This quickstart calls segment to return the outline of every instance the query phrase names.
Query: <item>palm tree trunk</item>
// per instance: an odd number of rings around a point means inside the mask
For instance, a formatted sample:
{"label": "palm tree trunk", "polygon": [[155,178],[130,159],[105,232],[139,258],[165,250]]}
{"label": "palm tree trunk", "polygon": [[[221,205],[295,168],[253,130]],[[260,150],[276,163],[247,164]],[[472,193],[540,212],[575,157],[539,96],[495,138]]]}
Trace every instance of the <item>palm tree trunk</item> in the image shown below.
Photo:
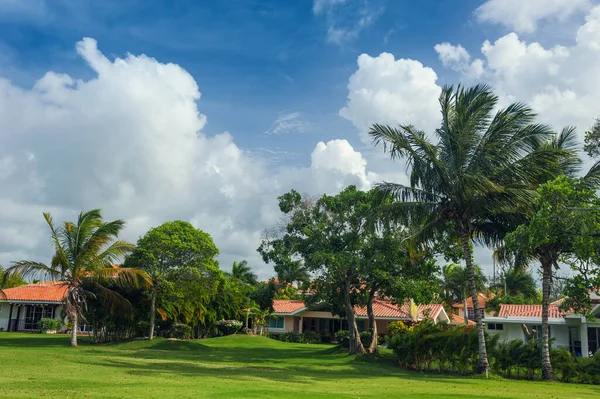
{"label": "palm tree trunk", "polygon": [[345,303],[346,316],[348,321],[349,333],[349,354],[363,354],[366,352],[364,347],[360,339],[360,334],[357,327],[353,308],[350,297],[349,288],[346,288],[344,293]]}
{"label": "palm tree trunk", "polygon": [[467,325],[468,325],[468,317],[467,298],[467,292],[463,292],[463,310],[464,324]]}
{"label": "palm tree trunk", "polygon": [[373,303],[375,295],[378,287],[374,284],[371,289],[369,295],[367,306],[367,311],[368,315],[369,325],[371,336],[371,341],[368,349],[367,350],[369,353],[379,355],[378,347],[377,342],[378,344],[377,326],[373,310]]}
{"label": "palm tree trunk", "polygon": [[149,340],[153,340],[154,336],[155,325],[156,303],[156,298],[157,294],[156,289],[154,284],[152,291],[151,301],[150,314],[150,324],[149,328],[148,337]]}
{"label": "palm tree trunk", "polygon": [[78,315],[75,311],[71,316],[71,322],[72,326],[71,335],[70,346],[73,347],[77,347],[78,343],[77,342],[78,319]]}
{"label": "palm tree trunk", "polygon": [[552,276],[552,262],[545,259],[542,264],[543,273],[542,288],[542,376],[543,380],[555,380],[556,378],[553,372],[550,356],[548,319],[549,317],[549,306],[550,288]]}
{"label": "palm tree trunk", "polygon": [[244,332],[247,334],[249,333],[249,329],[248,331],[249,325],[249,311],[246,311],[245,320],[245,328]]}
{"label": "palm tree trunk", "polygon": [[479,312],[478,294],[475,282],[474,269],[472,250],[470,243],[470,234],[466,233],[463,233],[461,238],[463,247],[463,253],[465,261],[469,287],[471,291],[474,311],[475,320],[477,325],[477,330],[479,353],[479,358],[477,370],[478,373],[483,373],[489,371],[489,364],[487,354],[483,325],[481,316]]}

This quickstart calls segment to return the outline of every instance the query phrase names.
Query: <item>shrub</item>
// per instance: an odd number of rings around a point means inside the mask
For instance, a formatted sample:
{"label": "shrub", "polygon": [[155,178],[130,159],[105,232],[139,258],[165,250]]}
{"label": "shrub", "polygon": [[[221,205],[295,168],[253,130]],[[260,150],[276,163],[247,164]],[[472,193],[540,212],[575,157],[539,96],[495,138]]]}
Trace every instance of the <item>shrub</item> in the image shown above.
{"label": "shrub", "polygon": [[297,333],[289,332],[285,332],[287,333],[279,334],[279,339],[283,342],[298,342],[298,335]]}
{"label": "shrub", "polygon": [[349,345],[350,336],[350,332],[347,330],[340,330],[335,333],[335,341],[343,348],[347,348]]}
{"label": "shrub", "polygon": [[397,321],[389,324],[387,330],[387,331],[390,337],[396,334],[401,334],[405,333],[409,331],[409,329],[405,324],[405,323],[401,321]]}
{"label": "shrub", "polygon": [[190,339],[192,336],[192,329],[189,325],[183,324],[173,324],[170,329],[166,331],[167,338],[186,339]]}
{"label": "shrub", "polygon": [[319,336],[316,332],[308,331],[307,332],[300,334],[299,333],[299,337],[298,342],[302,343],[311,344],[316,344],[320,342],[320,340]]}
{"label": "shrub", "polygon": [[219,320],[216,324],[218,329],[221,333],[223,335],[232,335],[239,331],[243,325],[244,324],[240,321],[236,320]]}
{"label": "shrub", "polygon": [[366,347],[370,345],[371,341],[371,333],[368,331],[364,331],[360,333],[360,339],[363,345],[364,346]]}
{"label": "shrub", "polygon": [[61,325],[60,321],[50,318],[42,318],[37,324],[42,333],[45,333],[49,331],[55,331],[60,329]]}

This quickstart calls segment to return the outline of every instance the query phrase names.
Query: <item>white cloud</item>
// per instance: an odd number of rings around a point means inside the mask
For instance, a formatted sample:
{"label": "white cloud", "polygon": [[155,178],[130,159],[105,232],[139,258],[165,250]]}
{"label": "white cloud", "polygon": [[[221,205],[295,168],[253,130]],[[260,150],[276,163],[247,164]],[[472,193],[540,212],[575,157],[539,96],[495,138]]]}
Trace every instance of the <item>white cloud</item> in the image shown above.
{"label": "white cloud", "polygon": [[288,113],[284,113],[278,116],[271,126],[266,132],[266,134],[271,135],[279,135],[293,133],[304,133],[308,131],[311,126],[309,122],[305,120],[300,112],[290,112]]}
{"label": "white cloud", "polygon": [[346,106],[339,110],[339,114],[353,123],[361,135],[362,141],[371,143],[367,133],[373,123],[396,124],[412,124],[419,128],[431,133],[438,125],[440,120],[438,98],[441,88],[436,84],[437,76],[433,69],[426,67],[418,61],[407,59],[395,59],[393,55],[388,53],[383,53],[376,57],[363,54],[358,57],[358,70],[350,77],[348,85],[348,97]]}
{"label": "white cloud", "polygon": [[482,59],[477,59],[472,62],[470,61],[471,57],[464,47],[460,45],[455,46],[449,43],[446,42],[438,44],[433,47],[438,54],[439,58],[444,66],[458,72],[462,72],[466,76],[473,78],[479,78],[483,73],[484,66]]}
{"label": "white cloud", "polygon": [[530,33],[536,30],[538,22],[545,20],[556,21],[560,22],[565,20],[577,12],[584,11],[591,7],[591,0],[488,0],[474,12],[480,22],[490,22],[504,25],[507,28],[520,33]]}
{"label": "white cloud", "polygon": [[381,13],[383,9],[376,9],[371,7],[368,2],[361,0],[314,0],[313,5],[313,11],[314,15],[324,19],[327,27],[326,41],[331,44],[342,45],[357,39],[362,31],[372,25]]}
{"label": "white cloud", "polygon": [[107,219],[124,218],[128,224],[123,237],[134,241],[151,227],[172,219],[188,220],[212,235],[221,251],[221,261],[224,268],[230,267],[232,260],[247,258],[263,278],[273,273],[272,269],[263,265],[256,252],[262,230],[272,225],[278,217],[276,197],[294,187],[308,193],[333,192],[351,182],[367,188],[370,182],[364,159],[345,141],[318,143],[313,154],[311,167],[302,168],[272,168],[261,161],[250,157],[237,146],[229,132],[209,137],[201,132],[207,118],[199,111],[200,90],[192,76],[178,65],[162,63],[145,55],[131,55],[110,60],[98,50],[95,40],[86,38],[77,44],[77,52],[97,75],[91,79],[84,80],[49,71],[30,89],[23,89],[0,77],[0,143],[0,249],[0,264],[28,257],[48,262],[52,251],[41,213],[49,210],[57,221],[73,220],[79,210],[101,207]]}

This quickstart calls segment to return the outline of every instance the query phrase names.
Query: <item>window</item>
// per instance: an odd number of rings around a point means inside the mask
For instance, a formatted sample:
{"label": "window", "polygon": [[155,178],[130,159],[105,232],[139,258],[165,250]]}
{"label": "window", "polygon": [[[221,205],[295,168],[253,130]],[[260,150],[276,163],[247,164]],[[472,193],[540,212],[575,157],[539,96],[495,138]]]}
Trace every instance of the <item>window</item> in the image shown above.
{"label": "window", "polygon": [[503,330],[503,324],[501,323],[487,323],[487,326],[488,330],[496,331],[500,331]]}
{"label": "window", "polygon": [[587,331],[588,337],[588,352],[593,356],[600,348],[600,328],[596,328],[588,327]]}
{"label": "window", "polygon": [[[475,320],[475,316],[474,309],[472,308],[468,308],[467,316],[469,320]],[[485,318],[485,310],[483,309],[479,309],[479,312],[482,319]]]}
{"label": "window", "polygon": [[284,318],[280,317],[269,317],[268,322],[268,328],[271,329],[283,329],[284,327]]}

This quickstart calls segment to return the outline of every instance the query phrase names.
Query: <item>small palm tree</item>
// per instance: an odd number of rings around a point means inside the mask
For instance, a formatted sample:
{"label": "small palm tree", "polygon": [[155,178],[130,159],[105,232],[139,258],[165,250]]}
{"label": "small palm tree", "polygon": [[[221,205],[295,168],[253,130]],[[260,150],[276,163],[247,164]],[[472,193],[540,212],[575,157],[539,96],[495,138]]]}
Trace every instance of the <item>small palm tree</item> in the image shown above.
{"label": "small palm tree", "polygon": [[[4,278],[8,278],[19,273],[26,277],[60,280],[68,287],[64,306],[72,327],[70,346],[77,346],[77,328],[79,319],[84,318],[83,313],[88,298],[93,295],[99,296],[112,311],[130,303],[124,297],[107,287],[113,286],[120,287],[147,288],[151,285],[149,275],[137,269],[114,267],[113,265],[134,249],[134,245],[126,241],[117,239],[119,233],[126,224],[121,220],[104,223],[99,208],[80,213],[76,223],[68,222],[57,228],[48,212],[43,214],[50,229],[55,252],[50,265],[28,260],[15,262],[6,270]],[[96,294],[87,291],[87,287],[92,288]]]}
{"label": "small palm tree", "polygon": [[392,159],[404,158],[411,168],[410,185],[386,182],[378,184],[377,188],[383,196],[390,196],[396,199],[395,203],[386,207],[387,217],[409,223],[411,218],[422,223],[414,237],[414,243],[431,243],[439,231],[448,231],[461,241],[478,330],[479,358],[478,371],[483,372],[489,368],[475,280],[472,242],[499,245],[506,230],[506,225],[514,225],[532,202],[535,186],[539,180],[550,178],[565,155],[563,150],[543,145],[554,133],[550,127],[533,123],[535,115],[530,108],[522,104],[513,104],[494,113],[498,100],[488,85],[478,85],[469,88],[445,86],[439,97],[442,120],[440,127],[435,131],[438,141],[433,143],[425,133],[408,124],[395,127],[376,124],[369,131],[376,145],[381,144]]}
{"label": "small palm tree", "polygon": [[255,273],[253,273],[246,260],[243,260],[239,262],[234,261],[232,268],[231,276],[237,279],[250,285],[256,285],[258,277]]}
{"label": "small palm tree", "polygon": [[[444,274],[447,281],[447,286],[452,294],[452,296],[458,300],[462,300],[463,304],[464,319],[464,323],[468,325],[468,313],[467,300],[469,296],[469,282],[466,268],[460,266],[455,264],[451,264],[444,267]],[[478,292],[483,292],[487,291],[486,282],[486,278],[483,273],[483,272],[478,266],[474,266],[475,282]]]}

